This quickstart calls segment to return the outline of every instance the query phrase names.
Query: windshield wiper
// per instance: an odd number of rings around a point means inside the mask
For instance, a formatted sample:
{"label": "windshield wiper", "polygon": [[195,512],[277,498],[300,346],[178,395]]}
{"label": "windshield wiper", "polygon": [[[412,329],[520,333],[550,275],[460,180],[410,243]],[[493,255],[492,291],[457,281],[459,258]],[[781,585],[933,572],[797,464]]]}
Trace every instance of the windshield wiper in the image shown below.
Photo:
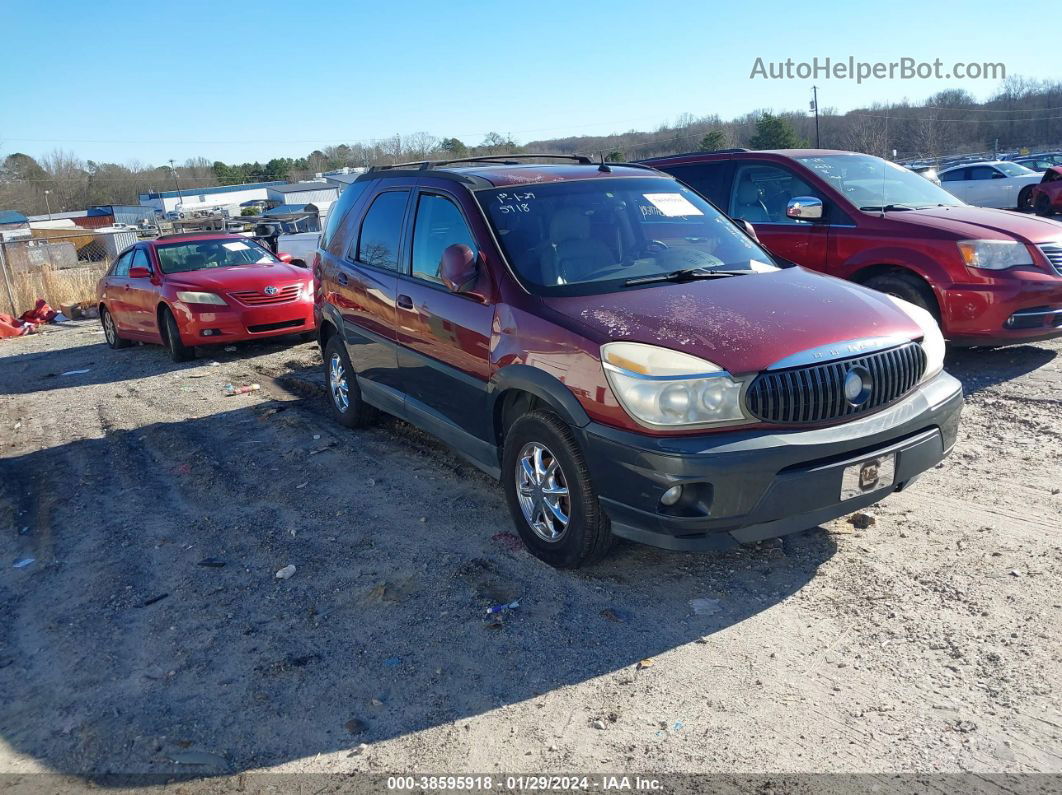
{"label": "windshield wiper", "polygon": [[914,208],[908,205],[900,204],[889,204],[882,206],[878,205],[874,206],[862,206],[858,209],[862,211],[881,212],[913,210]]}
{"label": "windshield wiper", "polygon": [[624,286],[632,286],[662,282],[682,282],[700,279],[727,278],[726,277],[746,275],[753,272],[749,270],[731,270],[700,268],[688,268],[667,273],[663,273],[628,279],[624,282]]}

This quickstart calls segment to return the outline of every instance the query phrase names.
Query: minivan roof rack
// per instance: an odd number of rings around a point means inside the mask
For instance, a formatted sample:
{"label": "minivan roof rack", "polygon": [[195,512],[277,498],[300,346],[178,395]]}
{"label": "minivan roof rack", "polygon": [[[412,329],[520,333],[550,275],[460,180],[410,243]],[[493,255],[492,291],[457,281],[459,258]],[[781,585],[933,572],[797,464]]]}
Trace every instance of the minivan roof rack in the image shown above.
{"label": "minivan roof rack", "polygon": [[369,167],[369,173],[379,171],[398,169],[409,169],[426,170],[461,163],[492,163],[504,165],[518,165],[516,158],[543,158],[571,160],[583,165],[590,165],[594,163],[588,156],[571,154],[535,153],[522,153],[520,154],[492,155],[458,158],[443,160],[428,160],[414,161],[390,165],[377,165]]}

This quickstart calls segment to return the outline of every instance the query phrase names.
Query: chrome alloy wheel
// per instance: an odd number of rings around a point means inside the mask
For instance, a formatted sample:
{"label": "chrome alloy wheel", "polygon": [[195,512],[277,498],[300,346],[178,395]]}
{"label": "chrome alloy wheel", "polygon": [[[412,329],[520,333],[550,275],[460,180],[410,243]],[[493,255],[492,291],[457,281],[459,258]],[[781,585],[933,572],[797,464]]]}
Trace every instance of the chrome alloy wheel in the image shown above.
{"label": "chrome alloy wheel", "polygon": [[329,388],[335,404],[341,414],[345,413],[349,407],[349,388],[346,371],[342,359],[338,353],[333,353],[330,359],[329,374]]}
{"label": "chrome alloy wheel", "polygon": [[548,448],[537,442],[526,443],[518,456],[515,475],[518,500],[525,519],[535,534],[544,541],[554,543],[562,539],[568,528],[571,514],[569,493],[566,478],[556,458]]}
{"label": "chrome alloy wheel", "polygon": [[115,344],[117,337],[113,319],[109,311],[105,311],[103,318],[103,325],[106,339],[109,345],[113,346]]}

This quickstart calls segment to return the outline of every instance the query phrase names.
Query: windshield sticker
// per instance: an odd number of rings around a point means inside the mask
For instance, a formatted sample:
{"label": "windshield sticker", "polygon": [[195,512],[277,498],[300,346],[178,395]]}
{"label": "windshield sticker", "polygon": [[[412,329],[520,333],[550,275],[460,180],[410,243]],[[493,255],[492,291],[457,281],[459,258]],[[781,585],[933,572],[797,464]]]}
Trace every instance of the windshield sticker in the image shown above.
{"label": "windshield sticker", "polygon": [[532,211],[529,202],[535,200],[535,194],[530,191],[515,191],[513,192],[500,192],[495,195],[500,204],[499,210],[502,214],[521,213],[528,213]]}
{"label": "windshield sticker", "polygon": [[249,249],[251,247],[247,244],[242,242],[227,242],[222,244],[225,249],[231,251],[244,251]]}
{"label": "windshield sticker", "polygon": [[700,216],[704,213],[679,193],[648,193],[642,195],[651,203],[666,217]]}

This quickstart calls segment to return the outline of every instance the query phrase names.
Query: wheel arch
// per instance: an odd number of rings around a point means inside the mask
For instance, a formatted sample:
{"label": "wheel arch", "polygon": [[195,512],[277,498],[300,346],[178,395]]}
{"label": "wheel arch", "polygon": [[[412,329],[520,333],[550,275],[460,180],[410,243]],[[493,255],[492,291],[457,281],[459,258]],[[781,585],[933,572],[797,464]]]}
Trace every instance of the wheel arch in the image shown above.
{"label": "wheel arch", "polygon": [[941,317],[943,308],[940,298],[932,282],[919,272],[911,268],[900,265],[882,263],[866,266],[855,272],[849,277],[851,281],[864,285],[870,280],[878,276],[889,275],[897,275],[914,278],[924,285],[936,304],[937,316]]}
{"label": "wheel arch", "polygon": [[590,423],[590,417],[571,391],[559,379],[534,366],[517,364],[503,367],[493,375],[488,385],[488,398],[499,454],[503,446],[505,432],[514,420],[523,413],[538,408],[548,408],[570,426],[583,427]]}

